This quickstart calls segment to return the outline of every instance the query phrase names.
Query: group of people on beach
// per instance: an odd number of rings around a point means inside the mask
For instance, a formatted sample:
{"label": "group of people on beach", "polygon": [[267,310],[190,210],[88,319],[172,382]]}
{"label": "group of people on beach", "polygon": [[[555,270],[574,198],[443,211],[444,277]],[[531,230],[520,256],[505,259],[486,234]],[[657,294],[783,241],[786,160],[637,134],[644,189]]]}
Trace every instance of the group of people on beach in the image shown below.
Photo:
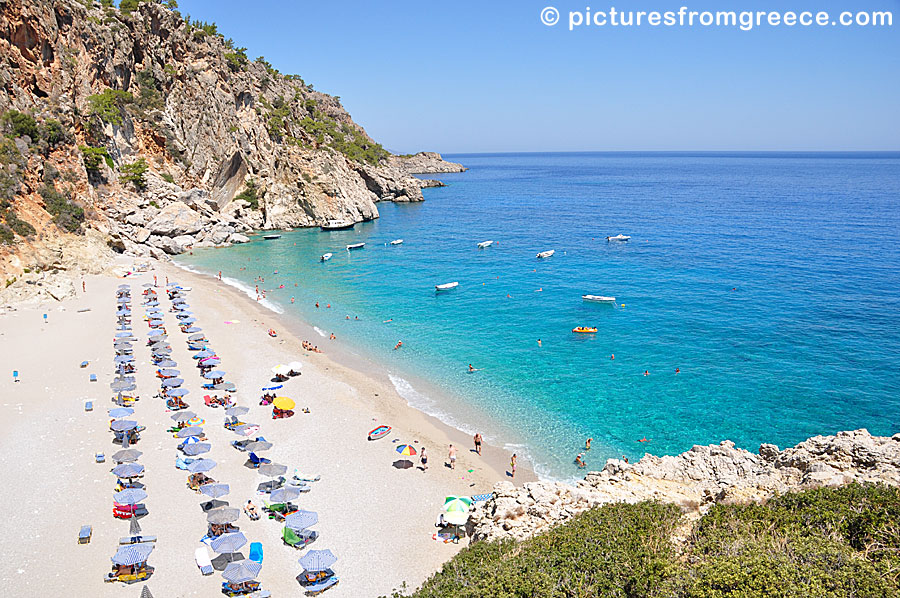
{"label": "group of people on beach", "polygon": [[302,348],[308,351],[319,353],[323,353],[317,346],[312,344],[310,341],[304,340],[302,343]]}

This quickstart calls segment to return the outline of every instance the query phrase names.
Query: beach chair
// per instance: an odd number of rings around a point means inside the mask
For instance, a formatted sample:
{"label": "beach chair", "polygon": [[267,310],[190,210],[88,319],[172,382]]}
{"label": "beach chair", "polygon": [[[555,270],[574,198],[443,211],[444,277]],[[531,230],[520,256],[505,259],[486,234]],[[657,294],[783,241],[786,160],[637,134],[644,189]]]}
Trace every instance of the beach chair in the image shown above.
{"label": "beach chair", "polygon": [[85,412],[89,412],[93,411],[93,402],[91,401],[86,401],[84,407]]}
{"label": "beach chair", "polygon": [[142,543],[155,542],[157,541],[157,536],[136,535],[132,536],[121,537],[119,540],[119,545],[126,545]]}
{"label": "beach chair", "polygon": [[262,565],[263,559],[263,548],[261,542],[254,542],[250,544],[249,559],[258,563]]}
{"label": "beach chair", "polygon": [[252,581],[239,584],[235,584],[225,581],[227,582],[222,582],[222,593],[230,597],[248,595],[260,589],[260,582],[256,581]]}
{"label": "beach chair", "polygon": [[78,544],[85,544],[90,543],[92,534],[92,525],[83,525],[80,530],[78,536]]}
{"label": "beach chair", "polygon": [[90,382],[97,382],[97,375],[95,374],[90,374],[89,379]]}
{"label": "beach chair", "polygon": [[333,587],[338,584],[340,578],[334,576],[306,586],[306,596],[316,596]]}
{"label": "beach chair", "polygon": [[200,571],[203,576],[212,575],[214,571],[208,551],[206,546],[200,546],[195,551],[195,561]]}
{"label": "beach chair", "polygon": [[294,548],[301,549],[315,541],[318,536],[318,532],[311,530],[303,530],[298,532],[286,526],[283,529],[282,539],[285,544]]}
{"label": "beach chair", "polygon": [[95,462],[98,463],[104,463],[105,461],[105,454],[101,452],[102,453],[96,453],[95,456]]}
{"label": "beach chair", "polygon": [[80,368],[85,368],[89,365],[89,361],[84,361],[80,363]]}

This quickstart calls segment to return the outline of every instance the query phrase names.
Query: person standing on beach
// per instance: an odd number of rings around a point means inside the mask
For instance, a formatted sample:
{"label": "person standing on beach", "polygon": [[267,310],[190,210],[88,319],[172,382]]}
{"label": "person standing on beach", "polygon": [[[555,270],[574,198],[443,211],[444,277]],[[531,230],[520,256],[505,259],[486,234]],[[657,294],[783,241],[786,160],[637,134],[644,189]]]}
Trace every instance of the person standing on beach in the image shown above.
{"label": "person standing on beach", "polygon": [[449,446],[449,454],[450,468],[455,470],[456,456],[457,450],[451,443]]}
{"label": "person standing on beach", "polygon": [[425,447],[421,447],[420,461],[422,468],[423,474],[427,469],[427,457],[425,449]]}
{"label": "person standing on beach", "polygon": [[86,292],[86,284],[84,280],[82,282],[83,292]]}
{"label": "person standing on beach", "polygon": [[481,457],[482,443],[482,437],[480,433],[476,432],[474,438],[475,452]]}
{"label": "person standing on beach", "polygon": [[515,477],[517,460],[517,455],[514,453],[511,457],[510,468],[511,466],[511,477],[513,478]]}

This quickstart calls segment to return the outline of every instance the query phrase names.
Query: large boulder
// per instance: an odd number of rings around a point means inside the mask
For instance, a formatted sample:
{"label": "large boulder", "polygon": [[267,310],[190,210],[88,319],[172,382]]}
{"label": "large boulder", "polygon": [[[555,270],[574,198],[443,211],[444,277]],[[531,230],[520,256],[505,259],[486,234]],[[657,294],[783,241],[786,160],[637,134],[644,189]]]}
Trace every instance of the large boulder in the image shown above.
{"label": "large boulder", "polygon": [[151,234],[172,237],[197,233],[202,229],[202,215],[182,202],[178,201],[170,204],[161,210],[146,226]]}

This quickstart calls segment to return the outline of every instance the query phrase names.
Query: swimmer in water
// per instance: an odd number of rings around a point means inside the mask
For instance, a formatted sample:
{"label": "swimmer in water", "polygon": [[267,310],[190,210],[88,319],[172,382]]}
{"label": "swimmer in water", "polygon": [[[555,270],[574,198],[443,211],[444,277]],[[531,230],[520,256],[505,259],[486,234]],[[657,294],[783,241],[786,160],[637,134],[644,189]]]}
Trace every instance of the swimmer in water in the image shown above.
{"label": "swimmer in water", "polygon": [[389,323],[393,321],[393,317],[392,319],[389,319],[382,322],[384,323]]}
{"label": "swimmer in water", "polygon": [[612,353],[610,359],[613,360],[615,359],[615,355],[613,354]]}
{"label": "swimmer in water", "polygon": [[348,315],[346,315],[345,319],[348,320],[350,320],[350,316]]}
{"label": "swimmer in water", "polygon": [[679,374],[680,372],[680,368],[676,368],[675,371],[676,374]]}
{"label": "swimmer in water", "polygon": [[331,307],[330,303],[326,305],[326,308],[331,308]]}
{"label": "swimmer in water", "polygon": [[646,371],[642,374],[645,376],[649,376],[649,372],[648,370],[644,370]]}
{"label": "swimmer in water", "polygon": [[541,347],[542,347],[542,340],[539,338],[537,341],[538,346]]}
{"label": "swimmer in water", "polygon": [[575,460],[575,464],[580,468],[585,468],[586,466],[583,459],[583,453],[579,453],[576,457]]}
{"label": "swimmer in water", "polygon": [[315,305],[316,308],[319,308],[320,307],[318,302],[316,302]]}
{"label": "swimmer in water", "polygon": [[642,437],[644,438],[638,440],[638,442],[649,442],[650,440],[645,437]]}
{"label": "swimmer in water", "polygon": [[295,298],[292,296],[290,300],[290,301],[292,305],[295,301]]}
{"label": "swimmer in water", "polygon": [[396,350],[402,347],[402,341],[398,341],[394,348]]}
{"label": "swimmer in water", "polygon": [[468,370],[469,372],[473,372],[476,371],[472,364],[469,364],[468,366]]}

